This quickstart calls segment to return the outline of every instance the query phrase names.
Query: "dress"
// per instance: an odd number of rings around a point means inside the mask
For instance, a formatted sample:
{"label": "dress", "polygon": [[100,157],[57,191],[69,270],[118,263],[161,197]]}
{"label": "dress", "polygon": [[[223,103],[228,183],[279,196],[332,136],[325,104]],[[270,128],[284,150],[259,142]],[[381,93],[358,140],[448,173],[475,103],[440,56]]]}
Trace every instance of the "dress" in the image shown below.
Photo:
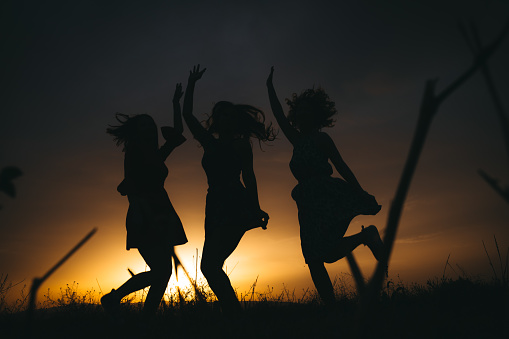
{"label": "dress", "polygon": [[294,147],[292,158],[290,162],[290,168],[298,183],[292,191],[292,197],[296,202],[298,209],[298,215],[300,227],[301,246],[306,263],[310,261],[323,261],[327,254],[337,245],[337,241],[343,237],[351,220],[356,216],[362,214],[375,214],[381,209],[374,197],[364,192],[360,192],[353,187],[343,179],[331,177],[333,170],[326,156],[317,148],[313,135],[303,138]]}
{"label": "dress", "polygon": [[[242,168],[242,160],[239,148],[243,142],[249,143],[243,139],[239,139],[232,141],[224,141],[216,139],[212,136],[208,136],[201,139],[200,141],[204,149],[204,154],[202,160],[202,165],[206,174],[209,187],[206,199],[205,222],[205,228],[206,234],[212,232],[244,231],[252,221],[256,211],[255,206],[249,202],[246,189],[240,180]],[[250,150],[250,145],[244,145]]]}
{"label": "dress", "polygon": [[168,174],[168,169],[164,163],[163,153],[165,149],[174,148],[186,140],[182,137],[169,139],[159,150],[156,149],[152,151],[129,145],[126,148],[124,164],[125,180],[117,187],[120,193],[129,197],[129,207],[126,219],[126,228],[127,232],[126,249],[135,248],[142,246],[151,246],[155,244],[175,246],[186,243],[187,239],[182,223],[173,206],[164,187],[164,182]]}

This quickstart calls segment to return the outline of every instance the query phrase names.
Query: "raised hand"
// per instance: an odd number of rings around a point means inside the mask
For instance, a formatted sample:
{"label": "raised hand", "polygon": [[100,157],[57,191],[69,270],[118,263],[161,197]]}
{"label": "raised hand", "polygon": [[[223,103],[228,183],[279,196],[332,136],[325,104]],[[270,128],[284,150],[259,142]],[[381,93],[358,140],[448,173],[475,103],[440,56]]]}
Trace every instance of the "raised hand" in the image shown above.
{"label": "raised hand", "polygon": [[173,102],[179,102],[183,95],[182,86],[182,84],[181,83],[177,83],[176,86],[173,98]]}
{"label": "raised hand", "polygon": [[267,86],[272,85],[273,79],[274,68],[272,65],[270,73],[266,81]]}
{"label": "raised hand", "polygon": [[191,82],[193,83],[197,82],[201,78],[203,74],[206,70],[206,68],[200,71],[200,64],[196,65],[198,66],[193,66],[193,68],[190,72],[189,78],[188,81],[190,84]]}

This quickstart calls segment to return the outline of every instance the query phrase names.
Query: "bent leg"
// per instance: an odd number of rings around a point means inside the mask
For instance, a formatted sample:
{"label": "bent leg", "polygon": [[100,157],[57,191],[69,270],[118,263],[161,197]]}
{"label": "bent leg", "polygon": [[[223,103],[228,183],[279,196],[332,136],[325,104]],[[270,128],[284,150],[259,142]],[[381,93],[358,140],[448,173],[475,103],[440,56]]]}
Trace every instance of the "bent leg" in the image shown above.
{"label": "bent leg", "polygon": [[206,234],[201,263],[201,270],[207,281],[210,287],[220,302],[223,312],[231,314],[241,311],[241,307],[234,290],[228,277],[222,268],[226,259],[235,250],[245,232],[226,232],[222,233],[216,232],[208,232]]}
{"label": "bent leg", "polygon": [[327,255],[324,261],[328,263],[333,263],[343,258],[350,253],[361,244],[364,244],[364,236],[361,231],[360,233],[351,236],[345,237],[338,239],[335,245]]}
{"label": "bent leg", "polygon": [[142,272],[133,276],[122,285],[115,291],[115,295],[119,301],[124,297],[134,292],[144,288],[151,285],[153,273],[150,271],[146,272]]}
{"label": "bent leg", "polygon": [[[151,271],[143,272],[137,274],[133,276],[122,285],[115,291],[115,296],[120,300],[124,297],[134,292],[147,287],[151,285],[154,279],[154,273],[151,269]],[[143,248],[139,248],[138,250],[140,254],[148,265],[148,266],[152,268],[152,266],[150,262],[154,261],[153,257],[157,258],[157,256],[152,254],[150,249],[147,247]]]}
{"label": "bent leg", "polygon": [[385,260],[386,256],[385,247],[380,237],[378,230],[374,225],[370,225],[362,230],[362,231],[354,235],[338,239],[333,248],[326,256],[325,262],[332,263],[344,257],[353,251],[358,246],[361,244],[367,245],[377,260],[378,261]]}

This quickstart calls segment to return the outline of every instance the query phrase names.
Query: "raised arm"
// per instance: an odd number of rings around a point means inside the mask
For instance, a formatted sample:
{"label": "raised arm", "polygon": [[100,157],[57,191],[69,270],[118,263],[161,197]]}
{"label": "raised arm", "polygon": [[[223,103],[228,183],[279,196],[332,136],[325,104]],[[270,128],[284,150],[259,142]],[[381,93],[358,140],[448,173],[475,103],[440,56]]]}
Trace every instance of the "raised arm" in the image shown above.
{"label": "raised arm", "polygon": [[257,187],[257,183],[253,167],[253,155],[250,143],[245,140],[241,140],[243,141],[239,141],[238,148],[238,152],[240,153],[242,162],[242,169],[241,173],[243,182],[246,188],[248,201],[250,205],[254,207],[255,219],[255,227],[261,227],[265,229],[268,222],[269,217],[267,213],[260,209]]}
{"label": "raised arm", "polygon": [[177,83],[172,101],[173,105],[174,127],[175,131],[178,133],[182,134],[183,132],[183,128],[182,115],[180,101],[181,97],[183,96],[182,85],[181,83]]}
{"label": "raised arm", "polygon": [[274,67],[271,67],[271,71],[267,79],[266,83],[268,90],[269,99],[272,111],[280,127],[284,134],[291,143],[295,144],[299,137],[299,133],[289,122],[285,115],[281,104],[277,96],[273,83],[273,77]]}
{"label": "raised arm", "polygon": [[183,131],[182,117],[181,116],[180,99],[183,94],[182,89],[182,85],[179,83],[177,83],[173,98],[174,127],[170,127],[166,126],[161,127],[161,131],[163,136],[166,141],[159,150],[159,153],[163,160],[166,160],[167,158],[176,147],[180,145],[187,139],[182,135]]}
{"label": "raised arm", "polygon": [[206,68],[200,71],[200,65],[196,65],[198,66],[193,66],[193,70],[190,73],[186,90],[184,97],[183,112],[183,117],[187,125],[194,137],[196,139],[200,142],[209,135],[209,132],[206,130],[192,113],[193,109],[193,104],[194,90],[196,82],[201,78],[206,69]]}

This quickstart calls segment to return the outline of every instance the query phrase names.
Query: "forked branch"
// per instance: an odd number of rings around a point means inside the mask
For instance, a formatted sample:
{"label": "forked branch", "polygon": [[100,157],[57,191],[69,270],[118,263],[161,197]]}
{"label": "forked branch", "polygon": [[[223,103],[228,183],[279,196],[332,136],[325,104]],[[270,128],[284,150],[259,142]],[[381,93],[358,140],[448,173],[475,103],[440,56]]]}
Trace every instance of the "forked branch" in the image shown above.
{"label": "forked branch", "polygon": [[[495,86],[491,72],[487,63],[483,63],[482,68],[482,73],[488,89],[494,103],[497,115],[502,129],[502,133],[504,140],[507,159],[509,162],[509,120],[504,108],[499,94]],[[468,46],[473,54],[475,55],[482,50],[482,43],[478,29],[474,22],[470,22],[470,27],[471,37],[469,34],[464,24],[460,21],[459,28]],[[487,183],[509,203],[509,190],[505,189],[498,185],[497,181],[480,169],[479,173],[483,179],[485,179]]]}
{"label": "forked branch", "polygon": [[507,34],[509,27],[509,19],[501,31],[492,43],[483,48],[477,53],[471,66],[464,72],[444,90],[436,96],[435,91],[437,80],[433,79],[427,81],[422,99],[418,121],[407,159],[400,180],[396,193],[390,208],[384,240],[387,250],[386,261],[383,260],[379,262],[376,268],[375,273],[369,282],[366,291],[362,296],[357,316],[355,329],[352,333],[354,337],[362,336],[363,321],[369,321],[367,314],[371,308],[372,304],[376,297],[380,292],[385,274],[385,268],[390,258],[403,207],[410,185],[411,180],[415,171],[430,125],[441,103],[455,91],[480,68],[485,62],[494,52]]}

